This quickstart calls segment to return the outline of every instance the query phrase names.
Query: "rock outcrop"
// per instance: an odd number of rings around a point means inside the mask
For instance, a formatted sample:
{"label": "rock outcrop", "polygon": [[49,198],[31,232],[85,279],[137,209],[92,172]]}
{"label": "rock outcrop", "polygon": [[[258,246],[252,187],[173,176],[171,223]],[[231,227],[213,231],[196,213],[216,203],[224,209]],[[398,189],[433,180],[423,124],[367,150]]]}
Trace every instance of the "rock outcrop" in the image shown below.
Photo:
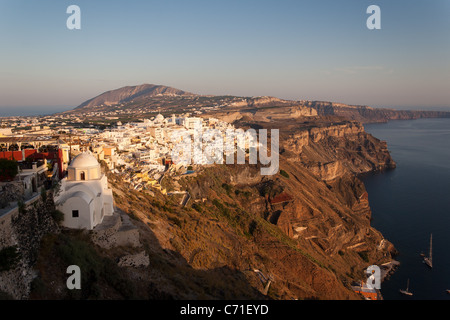
{"label": "rock outcrop", "polygon": [[51,197],[47,197],[46,201],[39,199],[31,204],[0,218],[0,250],[9,247],[16,247],[19,259],[16,264],[8,270],[0,272],[0,291],[4,292],[15,299],[24,299],[28,297],[31,289],[31,283],[36,276],[35,270],[33,268],[38,256],[40,247],[40,241],[46,234],[59,232],[59,227],[53,218],[51,214],[55,209]]}
{"label": "rock outcrop", "polygon": [[12,182],[4,183],[5,182],[0,183],[0,209],[7,207],[11,202],[13,202],[17,203],[17,201],[22,200],[24,192],[24,187],[22,182],[18,181],[10,181]]}
{"label": "rock outcrop", "polygon": [[131,223],[129,216],[117,209],[112,216],[104,217],[104,221],[93,229],[91,236],[93,243],[104,249],[109,249],[122,246],[127,247],[140,247],[139,234],[138,229]]}
{"label": "rock outcrop", "polygon": [[277,106],[290,105],[294,102],[286,100],[285,100],[274,97],[266,96],[262,97],[243,98],[239,101],[234,102],[230,103],[230,107],[246,108],[250,107],[254,108],[263,107]]}
{"label": "rock outcrop", "polygon": [[366,106],[356,106],[330,102],[314,101],[305,101],[301,104],[316,109],[319,116],[338,116],[344,119],[358,121],[363,123],[384,122],[392,120],[411,120],[423,118],[446,118],[450,117],[450,112],[438,111],[430,111],[400,110],[381,108],[374,108]]}
{"label": "rock outcrop", "polygon": [[148,267],[150,263],[149,258],[145,251],[141,252],[133,255],[128,255],[121,257],[118,263],[119,268],[120,267],[132,267],[136,268],[141,267]]}
{"label": "rock outcrop", "polygon": [[386,142],[377,139],[364,131],[364,127],[360,124],[356,122],[343,122],[336,124],[332,123],[325,127],[299,128],[298,131],[288,132],[283,140],[283,145],[287,158],[291,161],[297,161],[301,163],[322,180],[332,180],[349,173],[354,174],[359,174],[387,169],[393,169],[396,165],[389,153]]}

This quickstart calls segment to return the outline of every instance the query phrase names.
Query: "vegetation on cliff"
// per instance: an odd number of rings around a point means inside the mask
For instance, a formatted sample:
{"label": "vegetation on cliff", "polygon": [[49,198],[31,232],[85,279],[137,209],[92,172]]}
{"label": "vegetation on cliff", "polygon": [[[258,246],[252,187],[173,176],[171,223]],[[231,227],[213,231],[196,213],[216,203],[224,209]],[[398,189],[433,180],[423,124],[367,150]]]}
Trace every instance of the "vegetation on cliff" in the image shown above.
{"label": "vegetation on cliff", "polygon": [[18,173],[18,165],[16,161],[12,160],[4,159],[0,159],[0,181],[12,181]]}
{"label": "vegetation on cliff", "polygon": [[[370,226],[371,214],[367,194],[357,174],[396,167],[384,143],[366,133],[362,125],[335,115],[319,116],[306,107],[283,105],[284,110],[276,116],[278,99],[269,98],[250,102],[248,113],[233,120],[235,125],[242,128],[280,129],[280,172],[273,176],[260,176],[260,165],[218,165],[199,168],[194,175],[167,176],[162,183],[173,189],[177,185],[190,196],[187,205],[180,205],[180,196],[165,195],[156,190],[151,193],[132,191],[116,174],[106,172],[114,193],[115,205],[130,216],[139,230],[142,248],[117,247],[112,249],[103,249],[93,244],[88,232],[54,232],[45,228],[33,245],[27,261],[34,265],[36,272],[29,297],[33,299],[63,298],[72,299],[360,299],[351,289],[352,281],[364,278],[363,270],[371,264],[378,264],[389,261],[395,248]],[[72,263],[82,267],[83,290],[73,293],[66,288],[66,267]],[[117,262],[125,255],[134,254],[143,249],[150,260],[150,266],[134,267],[119,267]],[[22,246],[30,244],[28,237],[33,231],[27,225],[32,226],[34,219],[41,217],[26,209],[15,223],[23,232]],[[62,216],[52,207],[47,207],[45,216],[54,222]],[[229,117],[228,112],[213,114],[218,117]]]}

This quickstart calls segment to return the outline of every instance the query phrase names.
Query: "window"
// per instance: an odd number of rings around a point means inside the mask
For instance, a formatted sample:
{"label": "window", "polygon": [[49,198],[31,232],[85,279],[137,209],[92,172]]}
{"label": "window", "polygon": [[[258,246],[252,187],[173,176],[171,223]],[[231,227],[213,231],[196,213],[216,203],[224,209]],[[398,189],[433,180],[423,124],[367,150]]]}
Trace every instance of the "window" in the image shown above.
{"label": "window", "polygon": [[80,179],[84,181],[85,179],[85,172],[81,172],[80,177]]}
{"label": "window", "polygon": [[74,218],[78,218],[79,216],[79,211],[77,210],[73,210],[72,213],[72,217]]}

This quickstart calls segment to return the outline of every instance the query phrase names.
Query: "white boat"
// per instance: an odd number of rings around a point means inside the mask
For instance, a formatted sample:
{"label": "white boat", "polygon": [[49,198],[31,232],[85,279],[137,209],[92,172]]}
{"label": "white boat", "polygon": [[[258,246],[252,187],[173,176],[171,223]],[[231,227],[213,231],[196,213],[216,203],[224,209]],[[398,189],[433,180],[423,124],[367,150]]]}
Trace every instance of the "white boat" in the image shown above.
{"label": "white boat", "polygon": [[413,293],[409,291],[409,280],[408,278],[407,284],[407,288],[405,290],[401,289],[399,290],[401,294],[402,293],[403,295],[412,296],[413,296]]}
{"label": "white boat", "polygon": [[432,258],[432,233],[430,239],[430,244],[429,257],[424,257],[424,263],[425,263],[431,268],[433,267]]}

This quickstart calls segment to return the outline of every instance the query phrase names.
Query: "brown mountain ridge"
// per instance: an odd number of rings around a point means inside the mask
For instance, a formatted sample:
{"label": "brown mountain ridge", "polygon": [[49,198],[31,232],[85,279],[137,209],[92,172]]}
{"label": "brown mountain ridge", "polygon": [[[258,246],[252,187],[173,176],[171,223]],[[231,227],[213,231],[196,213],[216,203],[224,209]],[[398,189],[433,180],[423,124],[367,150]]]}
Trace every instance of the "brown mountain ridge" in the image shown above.
{"label": "brown mountain ridge", "polygon": [[91,99],[86,101],[75,109],[90,109],[99,106],[107,106],[145,100],[152,97],[163,96],[195,96],[197,95],[185,91],[162,85],[146,84],[141,84],[143,85],[128,86],[105,92]]}
{"label": "brown mountain ridge", "polygon": [[189,112],[220,106],[216,111],[209,110],[207,114],[225,113],[229,115],[236,112],[241,115],[237,118],[242,118],[245,114],[254,116],[258,113],[258,118],[265,117],[269,119],[286,117],[286,119],[291,119],[293,113],[302,116],[316,116],[320,117],[333,116],[343,119],[357,121],[362,123],[385,122],[392,120],[408,120],[424,118],[450,118],[450,112],[426,110],[400,110],[385,108],[375,108],[367,106],[321,101],[297,100],[287,100],[274,97],[241,97],[228,95],[224,96],[206,95],[201,95],[162,85],[143,84],[134,86],[128,86],[105,92],[83,103],[73,110],[65,113],[75,113],[95,111],[110,111],[120,109],[130,110],[139,109],[140,114],[151,114],[157,112],[169,114],[183,112]]}

